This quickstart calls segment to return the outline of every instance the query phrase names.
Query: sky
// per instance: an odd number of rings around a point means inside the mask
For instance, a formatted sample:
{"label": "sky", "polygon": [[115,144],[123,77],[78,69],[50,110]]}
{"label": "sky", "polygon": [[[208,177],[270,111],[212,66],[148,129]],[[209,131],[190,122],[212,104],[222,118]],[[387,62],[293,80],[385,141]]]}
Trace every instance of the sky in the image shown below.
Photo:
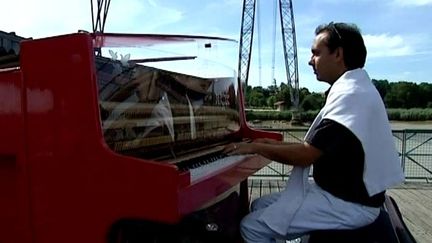
{"label": "sky", "polygon": [[[425,82],[432,83],[432,0],[292,0],[294,13],[298,58],[299,86],[320,93],[328,88],[327,84],[317,81],[308,62],[311,55],[310,48],[314,38],[314,30],[318,25],[332,21],[354,23],[361,29],[368,52],[368,56],[365,67],[372,79],[385,79],[391,82],[406,81],[418,83]],[[241,21],[243,0],[112,0],[106,23],[105,32],[207,35],[240,40]],[[0,0],[3,11],[0,17],[0,30],[7,32],[14,31],[18,36],[38,38],[61,34],[74,33],[81,29],[90,31],[92,28],[91,19],[90,0],[37,0]],[[271,77],[273,72],[277,84],[287,83],[283,55],[282,38],[280,32],[279,15],[275,24],[274,8],[275,0],[257,0],[257,11],[249,79],[249,85],[267,87],[273,84]],[[273,38],[273,26],[276,26],[276,38]],[[274,57],[276,64],[272,65],[274,47],[276,51]],[[231,60],[238,61],[238,55],[233,55]]]}

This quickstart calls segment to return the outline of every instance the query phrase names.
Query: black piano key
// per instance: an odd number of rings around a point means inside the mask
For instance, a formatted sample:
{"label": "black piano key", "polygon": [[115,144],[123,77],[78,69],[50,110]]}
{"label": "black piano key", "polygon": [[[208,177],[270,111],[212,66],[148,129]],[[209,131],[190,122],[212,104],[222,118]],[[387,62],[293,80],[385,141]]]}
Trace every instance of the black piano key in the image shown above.
{"label": "black piano key", "polygon": [[227,156],[226,154],[220,151],[212,153],[206,155],[179,162],[175,164],[178,167],[179,171],[188,171],[186,170],[197,168],[204,165],[214,162]]}

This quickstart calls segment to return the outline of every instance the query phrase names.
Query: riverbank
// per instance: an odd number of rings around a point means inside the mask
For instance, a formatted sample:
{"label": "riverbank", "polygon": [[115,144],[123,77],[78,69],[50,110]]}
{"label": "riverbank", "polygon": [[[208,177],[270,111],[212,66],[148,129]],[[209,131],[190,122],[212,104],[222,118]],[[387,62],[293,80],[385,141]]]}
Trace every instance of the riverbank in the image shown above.
{"label": "riverbank", "polygon": [[407,122],[395,121],[391,121],[391,125],[393,130],[413,129],[426,130],[432,130],[432,121],[419,121]]}
{"label": "riverbank", "polygon": [[[280,121],[272,120],[270,121],[254,121],[249,124],[254,127],[270,128],[281,129],[294,129],[298,128],[301,129],[305,128],[306,129],[308,128],[310,124],[305,124],[302,126],[291,126],[290,122],[288,121]],[[391,126],[393,130],[413,129],[426,130],[432,130],[432,121],[419,121],[409,122],[395,121],[391,121]]]}

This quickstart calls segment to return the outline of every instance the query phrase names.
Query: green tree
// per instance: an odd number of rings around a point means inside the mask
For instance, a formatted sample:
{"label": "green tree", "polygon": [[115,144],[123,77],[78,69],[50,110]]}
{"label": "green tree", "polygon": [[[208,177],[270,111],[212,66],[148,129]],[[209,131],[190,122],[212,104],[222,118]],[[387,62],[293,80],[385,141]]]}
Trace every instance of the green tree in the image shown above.
{"label": "green tree", "polygon": [[286,105],[286,107],[291,107],[292,105],[290,97],[290,89],[288,85],[284,83],[281,83],[279,91],[277,95],[276,94],[277,101],[284,101]]}
{"label": "green tree", "polygon": [[279,92],[279,90],[276,83],[276,79],[273,80],[273,85],[270,85],[268,88],[270,94],[274,96]]}
{"label": "green tree", "polygon": [[261,86],[257,86],[252,88],[246,98],[247,98],[247,103],[249,107],[262,107],[266,106],[266,98],[264,94],[265,93],[263,88]]}
{"label": "green tree", "polygon": [[390,85],[388,81],[389,80],[378,80],[372,79],[372,81],[376,88],[380,94],[381,97],[384,101],[385,97],[390,90]]}
{"label": "green tree", "polygon": [[384,99],[386,105],[390,108],[413,108],[420,107],[421,102],[420,98],[420,94],[418,86],[414,83],[402,81],[395,83],[390,84],[390,92],[387,93]]}
{"label": "green tree", "polygon": [[317,93],[313,93],[308,95],[302,100],[302,101],[300,104],[301,109],[305,111],[309,111],[318,110],[322,108],[325,102],[325,97],[321,94]]}
{"label": "green tree", "polygon": [[277,101],[276,96],[273,95],[267,98],[267,106],[273,108],[274,108],[274,103]]}
{"label": "green tree", "polygon": [[432,108],[432,84],[423,82],[419,84],[420,101],[422,109],[423,108]]}
{"label": "green tree", "polygon": [[299,104],[301,104],[306,97],[311,94],[307,88],[300,88],[299,93]]}

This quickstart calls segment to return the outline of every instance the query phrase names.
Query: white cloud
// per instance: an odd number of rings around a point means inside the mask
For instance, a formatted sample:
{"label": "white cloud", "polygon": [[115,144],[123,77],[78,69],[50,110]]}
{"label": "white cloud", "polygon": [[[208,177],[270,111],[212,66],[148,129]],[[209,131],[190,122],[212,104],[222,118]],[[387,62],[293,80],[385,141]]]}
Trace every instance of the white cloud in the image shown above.
{"label": "white cloud", "polygon": [[79,29],[91,28],[89,24],[91,20],[90,15],[90,6],[89,1],[82,0],[74,1],[40,0],[41,1],[18,0],[8,2],[6,11],[2,11],[0,18],[0,29],[6,31],[14,31],[19,35],[26,37],[40,37],[57,34],[61,34],[75,32]]}
{"label": "white cloud", "polygon": [[415,52],[414,48],[400,35],[389,36],[388,34],[383,34],[379,35],[364,35],[365,44],[368,50],[368,57],[374,58],[381,57],[404,56],[413,55]]}
{"label": "white cloud", "polygon": [[[3,11],[0,17],[0,30],[8,32],[15,31],[17,35],[36,38],[67,33],[74,33],[81,29],[92,31],[90,1],[86,0],[63,1],[53,0],[15,0],[8,2],[7,11]],[[106,23],[105,32],[152,32],[159,29],[163,30],[162,26],[175,23],[181,20],[183,16],[182,12],[169,6],[161,6],[158,1],[150,0],[123,0],[121,1],[112,1],[110,7]]]}
{"label": "white cloud", "polygon": [[404,7],[409,6],[424,6],[431,5],[432,7],[432,0],[394,0],[393,2],[395,5]]}
{"label": "white cloud", "polygon": [[107,22],[107,31],[116,32],[152,32],[163,29],[162,27],[166,25],[175,23],[179,21],[183,18],[183,13],[179,10],[161,5],[157,1],[151,0],[144,1],[140,0],[124,0],[122,1],[113,1]]}

